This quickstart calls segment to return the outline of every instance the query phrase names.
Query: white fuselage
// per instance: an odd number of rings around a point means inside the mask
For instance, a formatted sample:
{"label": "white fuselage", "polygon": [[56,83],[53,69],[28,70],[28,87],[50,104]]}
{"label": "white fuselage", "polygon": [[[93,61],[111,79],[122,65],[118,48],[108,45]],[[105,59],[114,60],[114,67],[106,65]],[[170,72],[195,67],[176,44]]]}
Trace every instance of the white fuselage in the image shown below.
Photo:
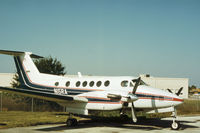
{"label": "white fuselage", "polygon": [[[89,101],[84,103],[80,102],[72,102],[68,101],[60,103],[59,104],[67,107],[68,112],[77,112],[81,114],[87,114],[88,110],[111,110],[122,109],[123,103],[127,101],[126,97],[133,91],[135,77],[127,76],[115,76],[117,77],[109,76],[84,76],[80,75],[70,76],[59,76],[40,73],[30,57],[31,53],[25,52],[24,54],[6,51],[5,53],[4,51],[0,53],[14,55],[15,62],[20,79],[22,82],[22,88],[24,85],[24,89],[28,89],[35,90],[48,93],[52,93],[58,95],[64,95],[80,97],[87,99]],[[171,93],[142,84],[138,86],[135,94],[139,100],[134,101],[134,107],[140,109],[153,109],[166,108],[178,105],[182,103],[183,99]],[[114,96],[120,95],[122,98],[119,100],[113,100],[107,97],[109,94],[116,95]],[[128,108],[131,104],[129,101]]]}
{"label": "white fuselage", "polygon": [[[36,79],[39,80],[35,82],[33,81],[31,82],[44,86],[53,87],[55,93],[63,93],[71,95],[78,95],[78,96],[87,98],[92,99],[97,99],[97,101],[90,101],[83,107],[89,110],[113,110],[122,108],[122,105],[123,101],[111,102],[109,102],[109,98],[107,98],[108,93],[115,94],[124,95],[124,96],[131,92],[132,92],[133,88],[129,86],[130,82],[134,79],[136,79],[136,77],[126,76],[110,77],[112,76],[83,76],[79,77],[78,75],[70,76],[54,76],[46,74],[41,74],[41,79]],[[163,108],[175,106],[181,103],[182,103],[182,99],[179,97],[173,94],[160,89],[154,88],[144,85],[139,85],[135,95],[138,95],[138,100],[134,102],[134,104],[135,108],[148,109]],[[66,104],[63,103],[65,106],[73,108],[79,107],[79,106],[76,102],[75,104],[71,103],[69,105],[68,101]],[[123,81],[128,81],[128,86],[122,88],[121,83]],[[95,82],[93,86],[89,86],[91,82]],[[109,80],[109,85],[105,86],[106,81],[108,82]],[[77,84],[79,81],[81,85],[77,86]],[[48,79],[49,80],[44,80],[44,79]],[[68,83],[67,87],[66,83]],[[131,106],[130,104],[129,107]]]}

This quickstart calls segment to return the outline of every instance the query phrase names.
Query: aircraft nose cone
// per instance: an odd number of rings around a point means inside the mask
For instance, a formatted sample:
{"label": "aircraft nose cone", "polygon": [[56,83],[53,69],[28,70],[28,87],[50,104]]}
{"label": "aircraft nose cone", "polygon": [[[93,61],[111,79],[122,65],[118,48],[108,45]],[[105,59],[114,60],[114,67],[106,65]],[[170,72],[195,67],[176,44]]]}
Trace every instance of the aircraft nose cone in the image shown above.
{"label": "aircraft nose cone", "polygon": [[175,106],[182,104],[184,101],[184,99],[180,97],[176,96],[173,97],[174,105]]}

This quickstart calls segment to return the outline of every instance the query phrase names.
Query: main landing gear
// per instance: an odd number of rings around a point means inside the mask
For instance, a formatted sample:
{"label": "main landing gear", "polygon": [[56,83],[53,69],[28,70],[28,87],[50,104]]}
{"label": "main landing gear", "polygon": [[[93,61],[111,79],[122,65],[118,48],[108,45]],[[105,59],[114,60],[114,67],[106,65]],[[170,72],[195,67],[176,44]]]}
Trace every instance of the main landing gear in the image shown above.
{"label": "main landing gear", "polygon": [[129,119],[128,115],[124,114],[120,114],[120,118],[122,121],[126,121],[129,120]]}
{"label": "main landing gear", "polygon": [[176,108],[173,113],[172,111],[172,113],[173,121],[171,125],[171,129],[173,130],[177,130],[181,127],[180,126],[179,122],[176,121],[177,113],[176,112]]}
{"label": "main landing gear", "polygon": [[66,121],[66,125],[70,127],[75,126],[79,123],[78,122],[76,118],[72,118],[72,114],[69,114],[69,117]]}

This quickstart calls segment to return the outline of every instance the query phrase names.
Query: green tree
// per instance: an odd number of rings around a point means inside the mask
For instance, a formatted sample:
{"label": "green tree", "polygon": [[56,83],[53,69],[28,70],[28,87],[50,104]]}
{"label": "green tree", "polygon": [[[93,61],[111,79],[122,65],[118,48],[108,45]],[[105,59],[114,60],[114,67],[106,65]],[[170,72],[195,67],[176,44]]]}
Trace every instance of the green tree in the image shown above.
{"label": "green tree", "polygon": [[13,80],[11,84],[13,88],[20,88],[20,86],[19,77],[17,73],[16,72],[13,78]]}
{"label": "green tree", "polygon": [[194,85],[190,86],[189,87],[189,93],[192,94],[192,91],[196,89],[197,87]]}
{"label": "green tree", "polygon": [[61,62],[56,59],[57,58],[53,59],[50,55],[49,57],[43,58],[38,59],[34,60],[34,62],[38,69],[41,73],[53,74],[58,75],[64,75],[66,74],[65,67],[66,66],[63,66]]}

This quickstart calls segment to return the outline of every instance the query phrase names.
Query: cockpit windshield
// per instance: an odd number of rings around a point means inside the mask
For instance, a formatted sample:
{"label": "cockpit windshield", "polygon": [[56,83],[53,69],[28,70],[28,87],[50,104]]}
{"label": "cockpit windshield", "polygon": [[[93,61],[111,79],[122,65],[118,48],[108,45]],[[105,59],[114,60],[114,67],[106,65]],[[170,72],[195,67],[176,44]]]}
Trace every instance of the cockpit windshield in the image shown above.
{"label": "cockpit windshield", "polygon": [[[134,87],[136,82],[137,82],[137,79],[135,79],[128,81],[129,80],[124,80],[121,82],[121,86],[124,87]],[[145,82],[141,80],[139,85],[144,85],[148,86]]]}

